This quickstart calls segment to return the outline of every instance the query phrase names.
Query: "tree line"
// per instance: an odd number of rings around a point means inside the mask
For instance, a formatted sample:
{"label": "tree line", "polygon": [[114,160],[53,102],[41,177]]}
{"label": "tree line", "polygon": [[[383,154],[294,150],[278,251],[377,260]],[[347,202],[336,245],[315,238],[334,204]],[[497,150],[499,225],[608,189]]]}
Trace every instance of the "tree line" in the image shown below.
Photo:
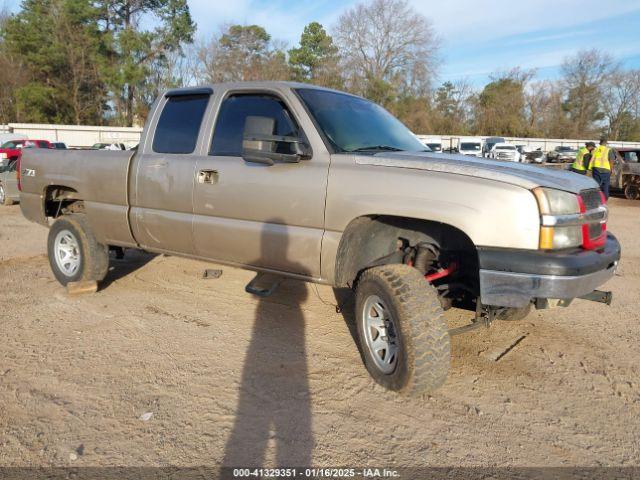
{"label": "tree line", "polygon": [[154,99],[165,88],[229,81],[266,80],[296,80],[348,91],[382,104],[416,133],[474,135],[526,136],[556,138],[591,138],[605,133],[612,140],[640,140],[640,70],[625,69],[609,54],[595,49],[580,51],[564,60],[557,80],[537,80],[535,71],[519,69],[494,73],[482,88],[475,88],[467,79],[439,82],[441,43],[431,22],[403,0],[373,0],[347,9],[329,31],[316,21],[305,26],[298,44],[289,48],[285,43],[273,38],[261,25],[221,25],[218,32],[205,39],[195,37],[196,28],[186,0],[23,0],[19,12],[0,16],[0,122],[62,123],[129,126],[143,123]]}

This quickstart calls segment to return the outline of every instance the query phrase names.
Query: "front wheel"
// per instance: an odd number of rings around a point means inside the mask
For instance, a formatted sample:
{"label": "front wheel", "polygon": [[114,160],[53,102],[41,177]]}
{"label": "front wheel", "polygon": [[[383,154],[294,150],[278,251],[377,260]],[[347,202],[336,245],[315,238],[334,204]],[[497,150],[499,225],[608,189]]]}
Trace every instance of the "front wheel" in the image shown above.
{"label": "front wheel", "polygon": [[88,281],[102,281],[107,274],[109,262],[109,256],[108,247],[97,242],[90,228],[85,215],[79,214],[63,216],[56,220],[49,232],[48,239],[48,252],[49,262],[55,277],[64,286],[71,282]]}
{"label": "front wheel", "polygon": [[415,396],[434,391],[446,381],[450,365],[450,339],[437,292],[425,279],[419,271],[410,266],[398,264],[371,268],[363,273],[356,287],[356,309],[358,337],[366,368],[374,380],[385,388],[405,394]]}
{"label": "front wheel", "polygon": [[636,200],[640,199],[640,188],[638,185],[632,184],[627,184],[624,189],[624,193],[625,197],[626,198],[630,200]]}

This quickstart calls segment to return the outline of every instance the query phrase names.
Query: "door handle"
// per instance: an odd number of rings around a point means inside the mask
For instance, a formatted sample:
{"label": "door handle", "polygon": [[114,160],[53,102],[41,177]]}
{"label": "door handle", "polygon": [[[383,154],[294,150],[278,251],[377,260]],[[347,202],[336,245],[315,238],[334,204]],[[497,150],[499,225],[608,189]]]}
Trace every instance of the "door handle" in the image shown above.
{"label": "door handle", "polygon": [[217,170],[200,170],[198,173],[198,183],[203,184],[216,184],[218,181],[219,175]]}

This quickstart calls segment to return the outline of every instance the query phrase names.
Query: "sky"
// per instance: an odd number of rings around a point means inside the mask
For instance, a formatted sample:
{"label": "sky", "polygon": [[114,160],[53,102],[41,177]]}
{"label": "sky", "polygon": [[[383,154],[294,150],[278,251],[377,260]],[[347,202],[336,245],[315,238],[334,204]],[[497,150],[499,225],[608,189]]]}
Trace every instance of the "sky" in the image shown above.
{"label": "sky", "polygon": [[[465,79],[477,86],[487,82],[491,74],[518,66],[525,69],[535,68],[539,79],[557,78],[562,60],[582,49],[597,48],[608,52],[628,68],[640,68],[640,0],[409,0],[415,10],[430,20],[441,41],[439,81]],[[188,0],[200,34],[206,36],[218,30],[221,23],[259,24],[266,28],[273,38],[286,41],[291,46],[296,45],[304,26],[312,21],[318,21],[330,31],[342,12],[359,2],[352,0],[331,0],[325,1],[303,0],[233,0],[227,3],[213,0]]]}
{"label": "sky", "polygon": [[[538,79],[552,79],[558,77],[563,59],[582,49],[598,48],[611,54],[627,68],[640,68],[640,0],[408,0],[414,9],[431,21],[441,43],[441,61],[437,78],[439,82],[465,79],[476,87],[486,84],[491,74],[517,67],[536,70]],[[319,21],[330,32],[343,12],[356,4],[359,0],[188,0],[200,37],[207,37],[219,30],[221,24],[236,23],[262,25],[275,39],[285,41],[291,48],[297,44],[304,26],[313,21]],[[0,0],[14,12],[19,8],[20,0]]]}

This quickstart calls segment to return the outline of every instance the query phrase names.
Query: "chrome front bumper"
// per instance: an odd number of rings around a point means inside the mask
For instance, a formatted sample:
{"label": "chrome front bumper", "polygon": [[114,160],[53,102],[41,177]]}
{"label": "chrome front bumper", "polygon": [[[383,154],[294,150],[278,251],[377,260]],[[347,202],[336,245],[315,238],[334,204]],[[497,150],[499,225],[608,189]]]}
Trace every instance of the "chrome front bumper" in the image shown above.
{"label": "chrome front bumper", "polygon": [[616,261],[606,269],[583,275],[575,276],[545,275],[486,270],[480,270],[480,286],[481,302],[485,305],[520,308],[537,299],[558,299],[567,300],[577,298],[592,292],[614,276],[618,262]]}

